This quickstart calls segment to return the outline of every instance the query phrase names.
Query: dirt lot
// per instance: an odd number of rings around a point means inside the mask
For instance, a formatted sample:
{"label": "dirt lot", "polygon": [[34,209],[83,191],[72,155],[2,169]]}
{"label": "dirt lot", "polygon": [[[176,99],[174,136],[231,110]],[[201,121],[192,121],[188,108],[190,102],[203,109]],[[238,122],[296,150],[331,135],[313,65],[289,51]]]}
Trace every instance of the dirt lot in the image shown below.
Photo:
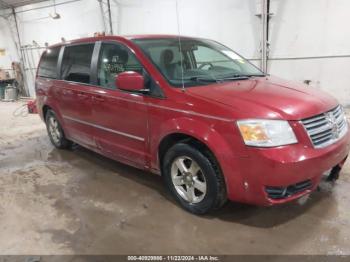
{"label": "dirt lot", "polygon": [[264,208],[230,203],[217,213],[209,216],[200,217],[189,214],[177,206],[164,190],[160,177],[115,162],[80,147],[76,147],[71,151],[63,151],[55,149],[48,140],[45,127],[37,115],[19,116],[15,117],[13,113],[23,102],[10,103],[0,102],[0,254],[157,254],[161,253],[176,254],[350,254],[350,168],[348,162],[334,186],[323,184],[321,191],[313,193],[305,204],[292,203],[287,205],[269,208]]}

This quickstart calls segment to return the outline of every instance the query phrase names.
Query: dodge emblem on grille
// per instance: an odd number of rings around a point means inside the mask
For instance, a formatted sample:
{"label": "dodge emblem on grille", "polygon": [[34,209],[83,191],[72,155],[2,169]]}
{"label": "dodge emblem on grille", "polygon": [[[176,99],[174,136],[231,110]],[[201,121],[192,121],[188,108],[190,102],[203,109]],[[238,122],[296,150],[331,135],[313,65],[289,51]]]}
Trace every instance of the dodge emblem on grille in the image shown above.
{"label": "dodge emblem on grille", "polygon": [[335,139],[339,137],[339,131],[335,116],[331,113],[327,113],[325,116],[331,128],[332,134],[333,139]]}

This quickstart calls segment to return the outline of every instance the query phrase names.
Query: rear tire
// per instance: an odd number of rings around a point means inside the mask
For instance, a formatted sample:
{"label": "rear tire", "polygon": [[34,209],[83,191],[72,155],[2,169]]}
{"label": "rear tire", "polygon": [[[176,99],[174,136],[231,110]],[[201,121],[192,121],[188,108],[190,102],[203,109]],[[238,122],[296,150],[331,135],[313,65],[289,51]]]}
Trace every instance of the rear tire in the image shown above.
{"label": "rear tire", "polygon": [[45,119],[47,130],[51,143],[57,148],[62,149],[66,149],[71,147],[72,143],[70,140],[66,139],[64,132],[61,125],[58,120],[55,113],[51,110],[48,110],[46,114]]}
{"label": "rear tire", "polygon": [[180,205],[189,212],[196,214],[204,214],[221,207],[226,201],[226,189],[223,176],[214,158],[212,157],[210,152],[201,151],[188,144],[182,143],[178,143],[171,147],[166,153],[162,162],[162,173],[166,185],[168,189]]}

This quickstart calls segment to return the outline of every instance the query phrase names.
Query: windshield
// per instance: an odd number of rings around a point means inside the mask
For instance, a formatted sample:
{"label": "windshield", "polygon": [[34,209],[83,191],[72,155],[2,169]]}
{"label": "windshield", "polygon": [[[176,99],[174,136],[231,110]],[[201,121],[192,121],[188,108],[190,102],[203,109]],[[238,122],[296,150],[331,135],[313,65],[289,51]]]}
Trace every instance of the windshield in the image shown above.
{"label": "windshield", "polygon": [[[166,38],[162,39],[134,39],[133,42],[137,44],[150,59],[172,86],[182,87],[182,77],[183,75],[184,86],[206,85],[214,82],[227,81],[231,81],[237,79],[245,79],[251,76],[265,76],[260,70],[233,51],[222,45],[214,41],[201,39],[177,38]],[[182,44],[180,49],[179,40]]]}

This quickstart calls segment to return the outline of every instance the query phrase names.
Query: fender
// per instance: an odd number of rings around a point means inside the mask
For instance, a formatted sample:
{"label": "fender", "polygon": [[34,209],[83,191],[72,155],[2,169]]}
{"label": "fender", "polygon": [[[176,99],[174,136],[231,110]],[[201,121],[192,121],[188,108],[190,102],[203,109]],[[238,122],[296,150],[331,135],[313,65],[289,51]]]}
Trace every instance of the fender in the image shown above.
{"label": "fender", "polygon": [[169,135],[174,134],[184,134],[199,140],[209,148],[216,158],[223,173],[226,183],[228,195],[231,195],[235,190],[237,193],[237,189],[233,190],[232,186],[228,187],[228,185],[239,185],[242,184],[241,175],[236,173],[234,166],[236,161],[239,161],[239,156],[232,149],[227,140],[216,128],[220,129],[221,121],[214,121],[212,125],[208,125],[208,123],[200,120],[186,117],[172,118],[162,123],[159,129],[159,134],[152,134],[152,138],[157,138],[159,139],[150,145],[152,160],[151,165],[153,169],[159,169],[159,165],[158,148],[163,139]]}
{"label": "fender", "polygon": [[63,119],[61,113],[59,109],[59,106],[55,103],[55,99],[50,99],[50,96],[44,95],[45,96],[38,97],[37,100],[37,106],[39,114],[44,122],[45,122],[45,120],[43,112],[44,106],[47,106],[51,108],[55,113],[62,127],[66,134],[64,119],[63,121]]}

